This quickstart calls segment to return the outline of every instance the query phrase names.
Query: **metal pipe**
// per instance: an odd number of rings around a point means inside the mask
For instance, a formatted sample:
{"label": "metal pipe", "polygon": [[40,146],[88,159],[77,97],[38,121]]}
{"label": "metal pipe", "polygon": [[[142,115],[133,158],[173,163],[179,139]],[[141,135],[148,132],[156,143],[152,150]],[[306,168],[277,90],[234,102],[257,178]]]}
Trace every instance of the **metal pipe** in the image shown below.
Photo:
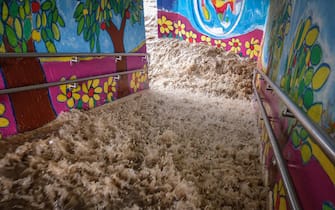
{"label": "metal pipe", "polygon": [[115,56],[115,57],[119,56],[130,57],[145,56],[149,56],[149,54],[147,53],[0,53],[0,58],[18,58],[37,57],[98,57],[109,56],[107,57]]}
{"label": "metal pipe", "polygon": [[13,88],[5,89],[0,90],[0,95],[6,94],[10,94],[20,92],[32,90],[47,88],[60,85],[77,83],[95,79],[99,79],[109,77],[114,77],[120,75],[124,75],[133,73],[138,72],[144,72],[147,70],[139,69],[137,70],[136,70],[121,72],[100,75],[82,78],[77,79],[73,80],[67,80],[63,81],[46,83],[33,85],[26,86]]}
{"label": "metal pipe", "polygon": [[257,101],[260,108],[260,111],[262,115],[265,125],[273,150],[276,161],[277,161],[277,165],[283,179],[283,181],[289,200],[292,209],[295,210],[299,210],[301,209],[299,203],[297,195],[295,191],[295,187],[294,186],[284,159],[281,152],[280,148],[278,144],[271,125],[267,116],[267,114],[263,104],[257,91],[257,89],[255,83],[256,76],[256,72],[254,72],[253,81],[253,87],[256,98]]}
{"label": "metal pipe", "polygon": [[262,72],[260,70],[256,69],[257,71],[273,89],[274,91],[277,95],[284,103],[306,130],[313,138],[314,140],[317,144],[325,153],[331,161],[333,163],[335,163],[335,141],[326,133],[313,123],[311,122],[309,117],[293,102],[285,94],[276,84],[274,84],[270,78]]}

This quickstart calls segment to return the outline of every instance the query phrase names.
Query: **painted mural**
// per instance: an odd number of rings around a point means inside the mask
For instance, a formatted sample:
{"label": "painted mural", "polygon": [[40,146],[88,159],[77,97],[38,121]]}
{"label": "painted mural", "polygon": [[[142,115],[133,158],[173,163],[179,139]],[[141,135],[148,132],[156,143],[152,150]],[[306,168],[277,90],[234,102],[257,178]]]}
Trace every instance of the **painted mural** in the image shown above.
{"label": "painted mural", "polygon": [[159,11],[158,18],[158,26],[159,36],[180,39],[192,43],[198,42],[218,47],[238,54],[242,56],[249,57],[253,59],[257,59],[260,52],[260,45],[262,40],[264,27],[269,1],[255,1],[233,0],[215,0],[169,1],[158,0],[158,7]]}
{"label": "painted mural", "polygon": [[[18,0],[10,1],[0,0],[0,53],[99,53],[111,53],[146,52],[143,7],[143,0],[128,0],[124,1],[110,0],[84,0],[80,1],[74,0],[69,1],[53,0]],[[86,77],[140,69],[144,69],[142,73],[125,74],[119,78],[103,78],[80,83],[69,84],[50,88],[16,93],[0,96],[0,129],[1,137],[7,136],[37,128],[51,121],[60,113],[74,108],[83,109],[93,108],[144,89],[148,88],[148,82],[146,70],[147,61],[145,57],[92,57],[80,58],[80,62],[71,62],[72,58],[68,57],[58,58],[8,58],[0,57],[0,89],[11,88]],[[138,36],[133,36],[134,32]]]}
{"label": "painted mural", "polygon": [[[332,12],[335,8],[335,2],[329,0],[321,3],[315,0],[301,1],[286,0],[284,1],[274,1],[270,3],[269,16],[267,20],[266,30],[259,66],[291,99],[310,119],[314,123],[326,132],[331,138],[335,137],[334,127],[335,123],[334,106],[335,76],[334,72],[335,66],[334,60],[335,52],[331,46],[335,45],[333,37],[335,26],[331,18]],[[268,108],[268,115],[275,120],[272,124],[275,133],[280,145],[301,204],[302,209],[335,209],[335,165],[329,159],[299,122],[293,118],[283,116],[282,111],[286,108],[274,94],[266,89],[266,84],[260,80],[259,84],[261,93]],[[272,166],[273,154],[271,147],[268,142],[266,133],[262,136],[263,160],[269,175],[267,179],[272,189],[272,200],[274,209],[289,209],[289,204],[285,192],[282,188],[282,178],[276,169]]]}

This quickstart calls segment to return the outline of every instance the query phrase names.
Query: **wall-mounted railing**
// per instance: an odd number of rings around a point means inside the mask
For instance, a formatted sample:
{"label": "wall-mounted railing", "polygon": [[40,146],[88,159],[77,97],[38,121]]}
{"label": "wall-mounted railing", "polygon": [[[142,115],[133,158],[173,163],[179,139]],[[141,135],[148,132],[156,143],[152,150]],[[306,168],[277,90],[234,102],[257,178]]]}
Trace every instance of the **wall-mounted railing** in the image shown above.
{"label": "wall-mounted railing", "polygon": [[41,84],[24,86],[20,87],[13,88],[3,89],[0,90],[0,95],[6,94],[10,94],[20,92],[34,90],[52,87],[62,85],[69,84],[73,84],[71,85],[76,86],[76,84],[80,82],[84,82],[90,80],[105,78],[110,77],[114,77],[116,81],[117,79],[118,81],[121,75],[125,75],[137,72],[145,73],[148,71],[144,69],[139,69],[137,70],[127,71],[114,73],[108,74],[96,75],[98,76],[85,77],[77,79],[71,80],[67,80],[56,82],[45,83]]}
{"label": "wall-mounted railing", "polygon": [[30,57],[94,57],[111,56],[116,57],[120,56],[131,57],[145,56],[149,56],[149,54],[147,53],[0,53],[0,58],[11,58]]}
{"label": "wall-mounted railing", "polygon": [[283,157],[275,135],[274,134],[271,124],[261,99],[259,95],[255,84],[256,76],[258,72],[256,71],[254,72],[253,83],[253,87],[256,98],[257,101],[259,106],[262,117],[267,131],[270,142],[272,146],[277,165],[283,180],[284,185],[289,199],[290,205],[293,210],[298,210],[302,209],[300,207],[298,198],[291,178],[285,161]]}
{"label": "wall-mounted railing", "polygon": [[[34,57],[38,58],[57,57],[71,57],[70,64],[74,63],[78,63],[80,61],[80,57],[115,57],[116,62],[122,60],[122,57],[143,57],[146,61],[147,64],[149,64],[150,57],[148,53],[53,53],[4,53],[0,54],[0,58],[30,58]],[[109,74],[105,74],[94,76],[80,78],[72,80],[67,80],[56,82],[52,82],[33,85],[4,89],[0,89],[0,95],[6,94],[10,94],[20,92],[40,89],[52,87],[61,85],[70,84],[74,86],[80,82],[84,82],[89,80],[105,78],[109,77],[113,77],[117,80],[123,75],[131,74],[136,72],[147,73],[148,69],[148,65],[145,69],[140,69],[128,71],[123,71]]]}
{"label": "wall-mounted railing", "polygon": [[310,120],[310,119],[289,97],[268,77],[261,71],[257,69],[257,74],[260,74],[262,77],[273,90],[276,94],[283,102],[294,116],[301,124],[311,136],[317,144],[325,153],[331,161],[333,163],[335,163],[335,140],[333,139]]}

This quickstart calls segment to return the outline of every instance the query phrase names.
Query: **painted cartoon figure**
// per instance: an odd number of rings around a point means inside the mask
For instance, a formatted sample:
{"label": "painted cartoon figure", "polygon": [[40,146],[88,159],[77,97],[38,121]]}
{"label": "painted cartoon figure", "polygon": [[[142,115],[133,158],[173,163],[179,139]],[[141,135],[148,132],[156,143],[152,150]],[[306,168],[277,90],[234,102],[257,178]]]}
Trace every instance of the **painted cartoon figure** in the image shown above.
{"label": "painted cartoon figure", "polygon": [[[226,12],[229,6],[232,13],[236,12],[235,11],[235,1],[237,0],[211,0],[212,6],[213,6],[215,10],[218,15],[219,18],[222,22],[223,18],[223,17]],[[204,0],[202,0],[201,4],[202,6],[203,13],[206,19],[209,20],[210,18],[210,14],[207,8]]]}
{"label": "painted cartoon figure", "polygon": [[233,12],[234,12],[234,8],[235,0],[211,0],[212,3],[215,8],[216,12],[219,13],[223,13],[221,14],[225,13],[228,8],[229,5],[232,11]]}

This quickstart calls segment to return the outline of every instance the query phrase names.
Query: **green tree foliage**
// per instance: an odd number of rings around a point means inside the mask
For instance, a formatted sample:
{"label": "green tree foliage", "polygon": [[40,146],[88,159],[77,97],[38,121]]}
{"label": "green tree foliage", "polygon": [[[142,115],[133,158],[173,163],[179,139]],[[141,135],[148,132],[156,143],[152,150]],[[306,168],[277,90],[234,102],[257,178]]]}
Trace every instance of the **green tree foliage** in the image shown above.
{"label": "green tree foliage", "polygon": [[34,48],[29,47],[29,42],[32,46],[33,41],[39,42],[43,41],[47,50],[52,53],[56,52],[56,48],[53,41],[59,41],[61,37],[59,27],[64,27],[65,25],[64,19],[60,15],[56,4],[56,0],[44,0],[40,1],[32,0],[22,0],[10,1],[0,0],[0,9],[1,13],[0,26],[0,52],[5,52],[12,48],[14,52],[23,52],[34,51]]}
{"label": "green tree foliage", "polygon": [[[108,30],[110,27],[118,27],[120,32],[123,32],[124,28],[122,25],[122,22],[120,26],[115,26],[115,23],[113,21],[113,15],[120,16],[122,20],[128,19],[132,24],[137,23],[141,21],[143,6],[143,0],[87,0],[84,2],[79,2],[75,9],[73,17],[78,24],[77,27],[77,34],[82,35],[85,41],[89,42],[91,51],[94,51],[95,47],[97,52],[101,52],[100,47],[99,36],[101,31]],[[109,33],[110,37],[113,35]]]}

